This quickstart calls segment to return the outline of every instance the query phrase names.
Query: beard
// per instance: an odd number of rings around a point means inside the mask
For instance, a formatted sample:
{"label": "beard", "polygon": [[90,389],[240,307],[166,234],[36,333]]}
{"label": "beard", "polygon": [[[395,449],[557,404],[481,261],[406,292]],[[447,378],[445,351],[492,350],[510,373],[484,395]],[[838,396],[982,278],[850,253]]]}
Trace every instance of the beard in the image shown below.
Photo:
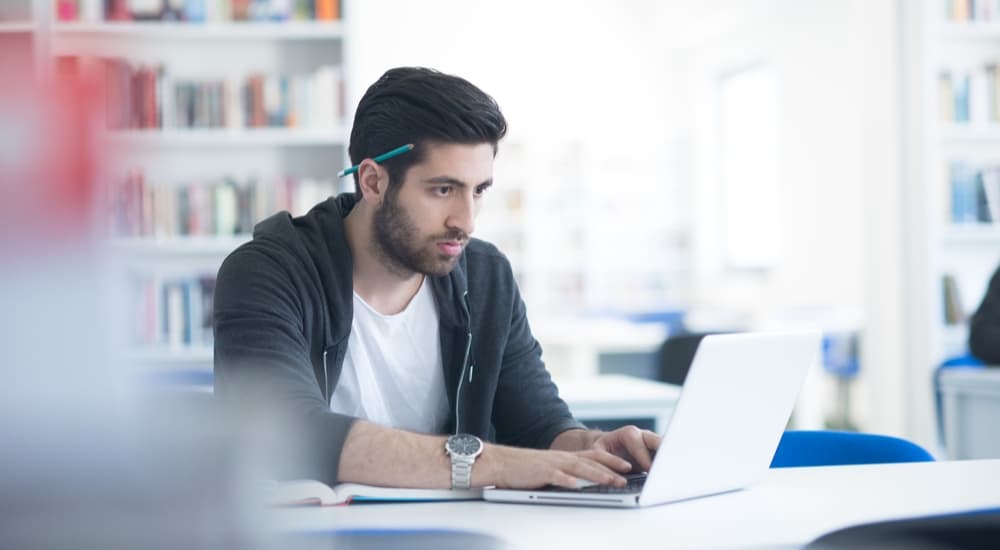
{"label": "beard", "polygon": [[402,277],[417,273],[432,276],[446,276],[456,265],[460,256],[450,256],[437,249],[436,242],[454,240],[466,243],[469,237],[461,230],[454,230],[441,235],[422,238],[411,216],[399,203],[396,193],[390,192],[382,206],[375,211],[373,219],[373,246],[375,255],[390,272]]}

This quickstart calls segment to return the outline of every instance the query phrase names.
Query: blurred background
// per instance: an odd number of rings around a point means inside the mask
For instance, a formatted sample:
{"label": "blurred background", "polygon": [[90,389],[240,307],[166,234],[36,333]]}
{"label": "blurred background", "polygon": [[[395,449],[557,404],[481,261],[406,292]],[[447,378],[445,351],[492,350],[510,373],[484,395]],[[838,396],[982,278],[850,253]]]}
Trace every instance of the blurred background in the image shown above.
{"label": "blurred background", "polygon": [[[211,303],[216,270],[227,253],[249,238],[254,222],[281,209],[297,214],[354,184],[335,175],[347,165],[346,143],[355,104],[370,84],[389,67],[416,64],[463,76],[498,99],[511,127],[496,159],[496,181],[477,224],[477,236],[497,243],[513,263],[547,365],[558,381],[607,372],[662,380],[666,341],[715,332],[801,328],[824,330],[824,360],[807,382],[794,417],[796,427],[857,429],[898,435],[938,448],[933,373],[943,361],[966,354],[967,322],[1000,259],[1000,0],[770,0],[660,1],[266,0],[3,0],[0,9],[0,177],[6,293],[24,306],[5,311],[3,343],[25,351],[7,374],[48,388],[53,379],[27,376],[16,364],[55,362],[52,376],[69,367],[94,394],[133,376],[160,376],[210,390],[212,359]],[[64,362],[36,356],[53,338],[25,312],[39,311],[26,287],[48,297],[50,285],[68,298],[49,305],[54,318],[70,310],[59,339],[87,343],[92,353]],[[64,390],[69,404],[83,392]],[[66,169],[40,175],[42,167]]]}

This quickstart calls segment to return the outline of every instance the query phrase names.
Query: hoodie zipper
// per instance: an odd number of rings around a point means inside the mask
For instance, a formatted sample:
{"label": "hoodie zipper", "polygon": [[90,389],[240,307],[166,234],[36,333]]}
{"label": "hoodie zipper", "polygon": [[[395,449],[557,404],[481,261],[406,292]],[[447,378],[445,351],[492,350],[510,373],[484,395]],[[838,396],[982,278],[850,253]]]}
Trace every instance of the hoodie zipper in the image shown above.
{"label": "hoodie zipper", "polygon": [[462,369],[458,384],[456,391],[455,406],[455,417],[456,421],[455,430],[456,434],[462,433],[460,430],[460,399],[462,391],[462,387],[465,382],[465,373],[468,368],[468,383],[471,383],[474,369],[474,365],[470,365],[469,362],[472,344],[471,315],[468,300],[468,291],[463,291],[463,298],[467,316],[468,316],[467,335],[467,340],[465,352],[462,364]]}
{"label": "hoodie zipper", "polygon": [[324,348],[323,355],[323,372],[324,376],[323,385],[323,394],[329,406],[330,400],[331,399],[328,381],[328,365],[327,360],[328,350]]}

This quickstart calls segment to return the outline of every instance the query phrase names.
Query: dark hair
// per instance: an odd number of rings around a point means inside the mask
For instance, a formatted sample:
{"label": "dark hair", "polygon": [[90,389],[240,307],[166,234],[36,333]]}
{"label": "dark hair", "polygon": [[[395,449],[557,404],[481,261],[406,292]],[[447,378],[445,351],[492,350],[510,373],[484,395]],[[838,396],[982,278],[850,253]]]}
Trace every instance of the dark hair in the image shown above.
{"label": "dark hair", "polygon": [[[470,144],[490,143],[496,153],[497,143],[506,135],[506,121],[494,99],[466,80],[431,69],[415,67],[402,67],[389,70],[370,86],[358,104],[350,137],[349,154],[352,164],[356,165],[366,158],[371,158],[411,142],[416,146],[412,151],[381,163],[388,171],[391,189],[402,182],[409,167],[422,161],[426,155],[426,145],[432,143],[447,143]],[[355,172],[356,194],[360,198],[362,192]]]}

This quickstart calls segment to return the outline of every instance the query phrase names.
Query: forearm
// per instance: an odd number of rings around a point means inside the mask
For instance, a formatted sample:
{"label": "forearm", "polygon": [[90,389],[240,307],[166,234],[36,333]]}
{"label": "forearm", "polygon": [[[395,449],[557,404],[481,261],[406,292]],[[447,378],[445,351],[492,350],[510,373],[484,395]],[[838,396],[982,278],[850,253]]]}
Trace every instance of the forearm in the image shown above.
{"label": "forearm", "polygon": [[[339,470],[339,481],[384,486],[422,488],[451,488],[451,462],[445,450],[446,436],[418,434],[380,426],[364,421],[356,421],[353,425],[340,455]],[[472,467],[471,487],[495,486],[529,488],[549,483],[572,487],[578,477],[608,484],[618,483],[617,475],[592,460],[609,460],[595,455],[588,458],[569,453],[557,453],[485,443],[483,451]],[[585,445],[592,433],[585,430],[569,430],[561,434],[563,446]]]}
{"label": "forearm", "polygon": [[555,438],[550,446],[551,450],[576,451],[580,451],[590,449],[603,432],[595,430],[575,429],[571,429],[562,432]]}
{"label": "forearm", "polygon": [[[451,460],[445,450],[446,436],[420,434],[381,426],[366,421],[356,421],[349,433],[342,451],[339,466],[339,481],[384,486],[422,488],[451,488]],[[508,456],[513,448],[487,443],[473,466],[471,483],[473,487],[496,485],[503,479],[503,470],[511,460]]]}
{"label": "forearm", "polygon": [[365,421],[356,421],[352,427],[345,441],[340,458],[338,477],[340,481],[383,486],[420,488],[451,488],[450,460],[445,450],[445,436],[419,434],[381,426]]}

